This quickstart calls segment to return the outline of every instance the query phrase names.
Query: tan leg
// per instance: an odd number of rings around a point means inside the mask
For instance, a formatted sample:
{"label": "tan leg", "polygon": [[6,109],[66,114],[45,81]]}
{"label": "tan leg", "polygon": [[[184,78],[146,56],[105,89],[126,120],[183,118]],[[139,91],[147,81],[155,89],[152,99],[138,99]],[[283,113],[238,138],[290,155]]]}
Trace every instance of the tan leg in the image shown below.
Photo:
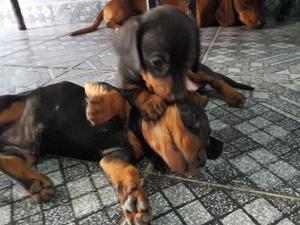
{"label": "tan leg", "polygon": [[148,198],[145,193],[141,186],[141,181],[138,170],[132,165],[116,159],[103,158],[100,162],[100,166],[104,171],[111,181],[117,188],[120,201],[122,208],[124,212],[124,217],[126,221],[130,224],[139,225],[145,225],[150,224],[152,217],[151,210]]}
{"label": "tan leg", "polygon": [[30,193],[31,197],[34,202],[38,202],[48,200],[55,194],[52,181],[45,175],[39,172],[34,171],[30,168],[31,166],[29,160],[25,160],[21,158],[16,156],[0,155],[0,170],[22,184],[26,190]]}

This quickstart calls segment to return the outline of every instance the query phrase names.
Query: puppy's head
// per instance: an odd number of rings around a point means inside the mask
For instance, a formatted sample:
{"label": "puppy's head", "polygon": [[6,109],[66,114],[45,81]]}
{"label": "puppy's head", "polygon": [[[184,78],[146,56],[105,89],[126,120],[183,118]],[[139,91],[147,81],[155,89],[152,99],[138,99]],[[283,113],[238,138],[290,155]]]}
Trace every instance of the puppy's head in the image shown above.
{"label": "puppy's head", "polygon": [[249,28],[261,28],[265,23],[263,19],[261,14],[262,6],[262,0],[221,0],[219,7],[216,12],[216,18],[221,25],[224,26],[228,26],[235,25],[237,20],[238,19]]}
{"label": "puppy's head", "polygon": [[197,27],[194,21],[177,8],[170,6],[161,6],[154,9],[144,15],[132,18],[125,23],[116,34],[114,40],[114,45],[116,50],[120,57],[120,64],[125,66],[131,73],[138,74],[144,81],[147,87],[154,93],[169,101],[181,99],[184,95],[186,89],[185,84],[185,75],[188,70],[196,71],[198,66],[199,48],[199,36]]}
{"label": "puppy's head", "polygon": [[207,97],[194,93],[187,96],[186,95],[183,101],[178,101],[175,105],[170,105],[162,118],[154,123],[150,122],[142,121],[142,131],[146,141],[155,152],[162,158],[169,168],[178,173],[186,175],[193,175],[197,170],[197,168],[203,167],[205,164],[207,159],[216,159],[221,155],[223,146],[222,142],[210,136],[211,131],[209,126],[208,119],[205,113],[204,108],[207,102]]}

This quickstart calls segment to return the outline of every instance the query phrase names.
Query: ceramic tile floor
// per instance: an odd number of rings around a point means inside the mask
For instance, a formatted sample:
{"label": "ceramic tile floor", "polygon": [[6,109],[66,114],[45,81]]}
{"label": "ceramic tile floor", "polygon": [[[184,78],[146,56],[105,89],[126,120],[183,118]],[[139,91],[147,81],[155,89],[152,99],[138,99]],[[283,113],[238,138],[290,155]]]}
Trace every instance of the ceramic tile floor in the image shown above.
{"label": "ceramic tile floor", "polygon": [[[209,161],[199,176],[184,179],[163,168],[155,168],[150,174],[146,167],[149,161],[146,159],[138,165],[144,177],[144,187],[150,197],[155,218],[153,225],[220,225],[245,225],[260,224],[297,225],[300,220],[300,43],[300,26],[299,22],[292,21],[279,25],[270,22],[263,30],[248,30],[242,27],[201,29],[202,59],[204,63],[236,80],[251,84],[257,88],[253,94],[245,93],[250,99],[242,109],[231,108],[219,100],[211,100],[206,108],[215,136],[226,142],[223,156],[215,161]],[[70,24],[23,31],[0,32],[0,94],[11,94],[56,82],[67,80],[82,84],[91,81],[106,81],[113,84],[116,67],[116,58],[112,50],[110,42],[112,31],[103,27],[96,32],[78,37],[68,37],[67,33],[83,25],[81,24]],[[48,203],[32,204],[27,195],[18,184],[12,182],[4,175],[0,173],[0,224],[120,224],[121,211],[113,188],[106,179],[96,163],[82,162],[64,158],[53,158],[45,157],[35,166],[52,178],[56,186],[57,196]]]}

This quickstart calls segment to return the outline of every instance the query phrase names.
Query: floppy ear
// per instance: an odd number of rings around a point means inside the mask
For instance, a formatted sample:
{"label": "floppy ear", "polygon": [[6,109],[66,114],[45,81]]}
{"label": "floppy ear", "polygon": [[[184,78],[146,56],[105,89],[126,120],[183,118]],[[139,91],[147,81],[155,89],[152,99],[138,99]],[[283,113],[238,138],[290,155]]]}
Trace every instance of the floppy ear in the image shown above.
{"label": "floppy ear", "polygon": [[139,28],[142,20],[142,16],[136,16],[126,21],[120,29],[116,31],[115,32],[113,40],[113,45],[117,53],[121,59],[121,63],[124,64],[130,68],[135,71],[140,71],[141,67],[141,62],[139,46],[140,45],[141,33]]}
{"label": "floppy ear", "polygon": [[216,11],[215,16],[218,22],[221,26],[229,26],[234,25],[236,21],[234,9],[234,0],[221,0],[221,1],[217,10]]}

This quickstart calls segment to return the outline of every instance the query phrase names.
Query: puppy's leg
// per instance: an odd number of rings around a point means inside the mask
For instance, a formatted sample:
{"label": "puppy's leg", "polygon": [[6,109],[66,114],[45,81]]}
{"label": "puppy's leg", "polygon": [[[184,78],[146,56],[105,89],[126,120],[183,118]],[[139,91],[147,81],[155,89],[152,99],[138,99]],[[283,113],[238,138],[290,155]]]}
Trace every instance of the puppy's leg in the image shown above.
{"label": "puppy's leg", "polygon": [[226,102],[231,106],[238,107],[242,106],[245,102],[246,101],[246,97],[241,93],[237,91],[220,77],[217,73],[214,72],[207,67],[204,67],[205,69],[198,71],[200,72],[194,73],[190,72],[187,77],[192,81],[199,84],[209,84],[215,89],[221,93],[224,97]]}
{"label": "puppy's leg", "polygon": [[119,198],[124,214],[124,218],[128,224],[141,225],[149,225],[152,218],[152,214],[148,198],[145,193],[141,186],[141,179],[138,170],[132,165],[120,159],[113,157],[104,157],[100,162],[100,166],[111,180],[112,184],[116,186],[118,193]]}
{"label": "puppy's leg", "polygon": [[131,105],[135,106],[139,111],[141,115],[145,121],[154,121],[158,119],[162,116],[165,111],[167,107],[165,100],[161,97],[157,95],[151,93],[147,90],[143,88],[136,85],[132,85],[125,87],[128,88],[124,92]]}
{"label": "puppy's leg", "polygon": [[25,151],[15,146],[2,144],[0,142],[0,170],[17,181],[30,193],[31,199],[35,202],[45,201],[50,199],[54,194],[54,189],[52,181],[45,175],[39,172],[33,171],[31,167],[35,160],[34,157],[27,154],[23,152]]}
{"label": "puppy's leg", "polygon": [[104,83],[89,83],[85,85],[85,93],[87,97],[88,101],[86,108],[86,116],[89,121],[94,125],[100,125],[106,122],[115,117],[118,117],[125,123],[127,120],[129,105],[126,100],[121,94],[118,90],[108,84]]}
{"label": "puppy's leg", "polygon": [[142,117],[147,121],[151,120],[154,121],[158,119],[162,116],[165,111],[167,106],[165,102],[161,97],[154,94],[152,94],[147,91],[142,91],[136,96],[135,103],[136,106],[141,113]]}

